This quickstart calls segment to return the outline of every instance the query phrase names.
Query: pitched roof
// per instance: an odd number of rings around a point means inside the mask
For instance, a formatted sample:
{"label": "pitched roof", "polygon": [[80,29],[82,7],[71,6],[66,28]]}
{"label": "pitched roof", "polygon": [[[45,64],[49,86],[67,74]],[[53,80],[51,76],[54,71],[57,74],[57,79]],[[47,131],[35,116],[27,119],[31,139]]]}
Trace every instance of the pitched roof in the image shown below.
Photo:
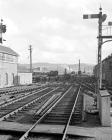
{"label": "pitched roof", "polygon": [[15,51],[8,47],[7,47],[0,45],[0,52],[12,55],[17,56],[19,56]]}

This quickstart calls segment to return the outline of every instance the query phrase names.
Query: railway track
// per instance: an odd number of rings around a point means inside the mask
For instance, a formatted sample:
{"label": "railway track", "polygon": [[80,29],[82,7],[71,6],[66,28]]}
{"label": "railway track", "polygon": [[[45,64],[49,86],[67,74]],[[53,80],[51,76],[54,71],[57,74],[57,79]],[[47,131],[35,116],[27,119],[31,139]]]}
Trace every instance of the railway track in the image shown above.
{"label": "railway track", "polygon": [[26,89],[22,90],[14,91],[8,93],[2,94],[0,94],[0,98],[1,97],[6,95],[6,98],[8,96],[11,98],[8,98],[13,100],[14,98],[18,98],[29,94],[32,93],[37,92],[37,91],[47,87],[51,87],[47,85],[45,86],[46,85],[42,86],[38,86],[33,89],[34,88],[28,89],[24,90]]}
{"label": "railway track", "polygon": [[12,87],[0,89],[0,95],[5,94],[9,94],[16,93],[14,94],[18,93],[31,91],[35,90],[40,87],[45,86],[45,85],[40,86],[36,85],[32,85],[30,86],[24,86]]}
{"label": "railway track", "polygon": [[1,106],[0,107],[0,121],[7,120],[10,118],[11,118],[10,121],[11,120],[15,120],[13,119],[12,118],[14,118],[14,116],[17,116],[16,114],[19,114],[18,117],[19,116],[20,119],[20,114],[21,114],[24,112],[27,112],[29,110],[33,110],[32,107],[33,109],[35,105],[36,106],[38,107],[35,109],[34,110],[36,110],[45,103],[53,94],[58,93],[57,95],[60,95],[59,92],[63,93],[63,89],[66,90],[68,87],[67,85],[66,88],[62,88],[64,87],[62,85],[61,89],[58,85],[58,87],[53,86],[55,87],[46,87],[43,89],[38,90],[40,91],[31,92],[33,93],[29,94],[28,95],[13,101],[8,103]]}
{"label": "railway track", "polygon": [[[6,100],[5,101],[1,101],[0,106],[0,108],[8,105],[20,100],[29,96],[32,94],[32,95],[38,92],[38,91],[43,89],[45,87],[37,87],[37,88],[31,91],[27,91],[27,93],[25,90],[24,94],[22,91],[21,95],[19,92],[18,94],[14,93],[10,93],[11,95],[7,97],[8,96],[5,96]],[[16,95],[15,96],[15,94],[16,94]],[[1,96],[1,98],[2,98],[2,97]],[[7,98],[8,98],[8,99],[7,100]]]}
{"label": "railway track", "polygon": [[10,102],[6,105],[2,105],[0,109],[0,121],[4,120],[5,119],[9,116],[17,112],[25,107],[29,105],[34,102],[37,98],[38,101],[38,98],[42,97],[47,93],[53,90],[54,90],[54,89],[47,87],[31,94],[20,99],[18,99],[15,101]]}
{"label": "railway track", "polygon": [[[22,86],[18,87],[8,88],[8,91],[7,91],[3,93],[0,92],[0,108],[8,105],[13,103],[26,97],[29,96],[29,95],[34,93],[44,88],[44,87],[48,87],[48,85],[43,85],[39,86],[33,85],[29,87],[29,86],[24,86],[20,87]],[[24,88],[26,87],[26,89]],[[2,88],[1,90],[3,90]]]}
{"label": "railway track", "polygon": [[[62,140],[64,140],[66,138],[67,134],[67,132],[69,125],[73,125],[77,123],[76,122],[81,123],[81,112],[82,112],[81,108],[81,104],[78,102],[82,100],[80,92],[81,87],[78,86],[76,87],[71,86],[62,96],[59,96],[49,104],[47,104],[47,108],[45,108],[36,114],[35,113],[34,119],[37,120],[32,126],[19,140],[26,140],[28,138],[29,134],[32,130],[33,129],[39,124],[43,123],[52,124],[58,125],[56,124],[65,125],[65,128],[63,132]],[[75,118],[76,115],[79,116]],[[80,118],[79,119],[79,120],[76,119]],[[73,120],[75,119],[75,121]]]}
{"label": "railway track", "polygon": [[[56,101],[58,97],[59,98],[63,93],[62,90],[62,86],[61,88],[58,87],[48,92],[42,96],[34,100],[32,101],[34,102],[28,103],[28,105],[24,107],[23,108],[20,112],[19,110],[16,114],[12,114],[14,115],[8,117],[7,120],[8,121],[15,121],[21,123],[28,123],[26,124],[30,123],[32,124],[37,121],[36,117],[34,120],[35,115],[39,114],[41,112],[47,108],[49,104],[50,104],[50,105],[54,103],[55,99]],[[64,91],[66,89],[65,87]]]}
{"label": "railway track", "polygon": [[42,123],[56,124],[60,124],[65,125],[67,121],[72,107],[75,99],[76,98],[76,94],[75,96],[74,93],[77,94],[76,91],[77,93],[77,88],[72,87],[69,92],[70,93],[66,94],[63,98],[52,110],[41,122]]}

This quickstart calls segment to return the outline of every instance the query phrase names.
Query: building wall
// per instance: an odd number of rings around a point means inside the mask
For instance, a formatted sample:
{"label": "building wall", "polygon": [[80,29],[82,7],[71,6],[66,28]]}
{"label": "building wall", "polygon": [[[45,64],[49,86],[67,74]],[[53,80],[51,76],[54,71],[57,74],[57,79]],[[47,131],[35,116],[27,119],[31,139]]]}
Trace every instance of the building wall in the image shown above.
{"label": "building wall", "polygon": [[102,68],[103,80],[104,80],[109,84],[107,85],[112,85],[112,56],[110,56],[104,60],[103,63]]}
{"label": "building wall", "polygon": [[[102,80],[106,82],[106,84],[109,84],[107,85],[112,86],[112,55],[109,56],[102,61]],[[95,66],[94,73],[96,77],[98,77],[97,74],[98,70],[98,66]]]}
{"label": "building wall", "polygon": [[32,82],[32,73],[18,73],[19,80],[19,84],[25,85],[23,84],[31,84]]}
{"label": "building wall", "polygon": [[11,86],[15,85],[14,84],[14,78],[17,74],[17,63],[16,63],[5,61],[0,60],[0,88]]}

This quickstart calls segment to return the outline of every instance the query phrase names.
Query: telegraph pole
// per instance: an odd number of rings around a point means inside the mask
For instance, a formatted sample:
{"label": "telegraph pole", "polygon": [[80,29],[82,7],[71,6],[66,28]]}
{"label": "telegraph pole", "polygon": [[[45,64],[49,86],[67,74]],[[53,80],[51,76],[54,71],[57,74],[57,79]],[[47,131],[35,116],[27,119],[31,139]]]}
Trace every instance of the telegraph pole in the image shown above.
{"label": "telegraph pole", "polygon": [[30,71],[32,74],[32,46],[30,44],[29,48],[30,54]]}
{"label": "telegraph pole", "polygon": [[81,71],[80,64],[80,58],[79,60],[79,64],[78,71],[78,75],[81,75]]}

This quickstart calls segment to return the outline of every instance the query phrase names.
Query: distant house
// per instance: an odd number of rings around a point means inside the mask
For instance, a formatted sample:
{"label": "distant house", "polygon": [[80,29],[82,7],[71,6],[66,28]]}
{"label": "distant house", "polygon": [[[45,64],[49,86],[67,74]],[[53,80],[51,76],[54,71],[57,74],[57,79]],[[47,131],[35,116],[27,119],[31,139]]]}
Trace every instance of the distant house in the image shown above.
{"label": "distant house", "polygon": [[43,66],[38,66],[40,67],[33,68],[33,72],[44,73],[50,72],[49,71],[49,69],[48,68]]}
{"label": "distant house", "polygon": [[15,77],[17,76],[17,68],[18,58],[18,54],[13,50],[11,48],[0,45],[0,88],[12,86],[15,84],[15,79],[16,81]]}

